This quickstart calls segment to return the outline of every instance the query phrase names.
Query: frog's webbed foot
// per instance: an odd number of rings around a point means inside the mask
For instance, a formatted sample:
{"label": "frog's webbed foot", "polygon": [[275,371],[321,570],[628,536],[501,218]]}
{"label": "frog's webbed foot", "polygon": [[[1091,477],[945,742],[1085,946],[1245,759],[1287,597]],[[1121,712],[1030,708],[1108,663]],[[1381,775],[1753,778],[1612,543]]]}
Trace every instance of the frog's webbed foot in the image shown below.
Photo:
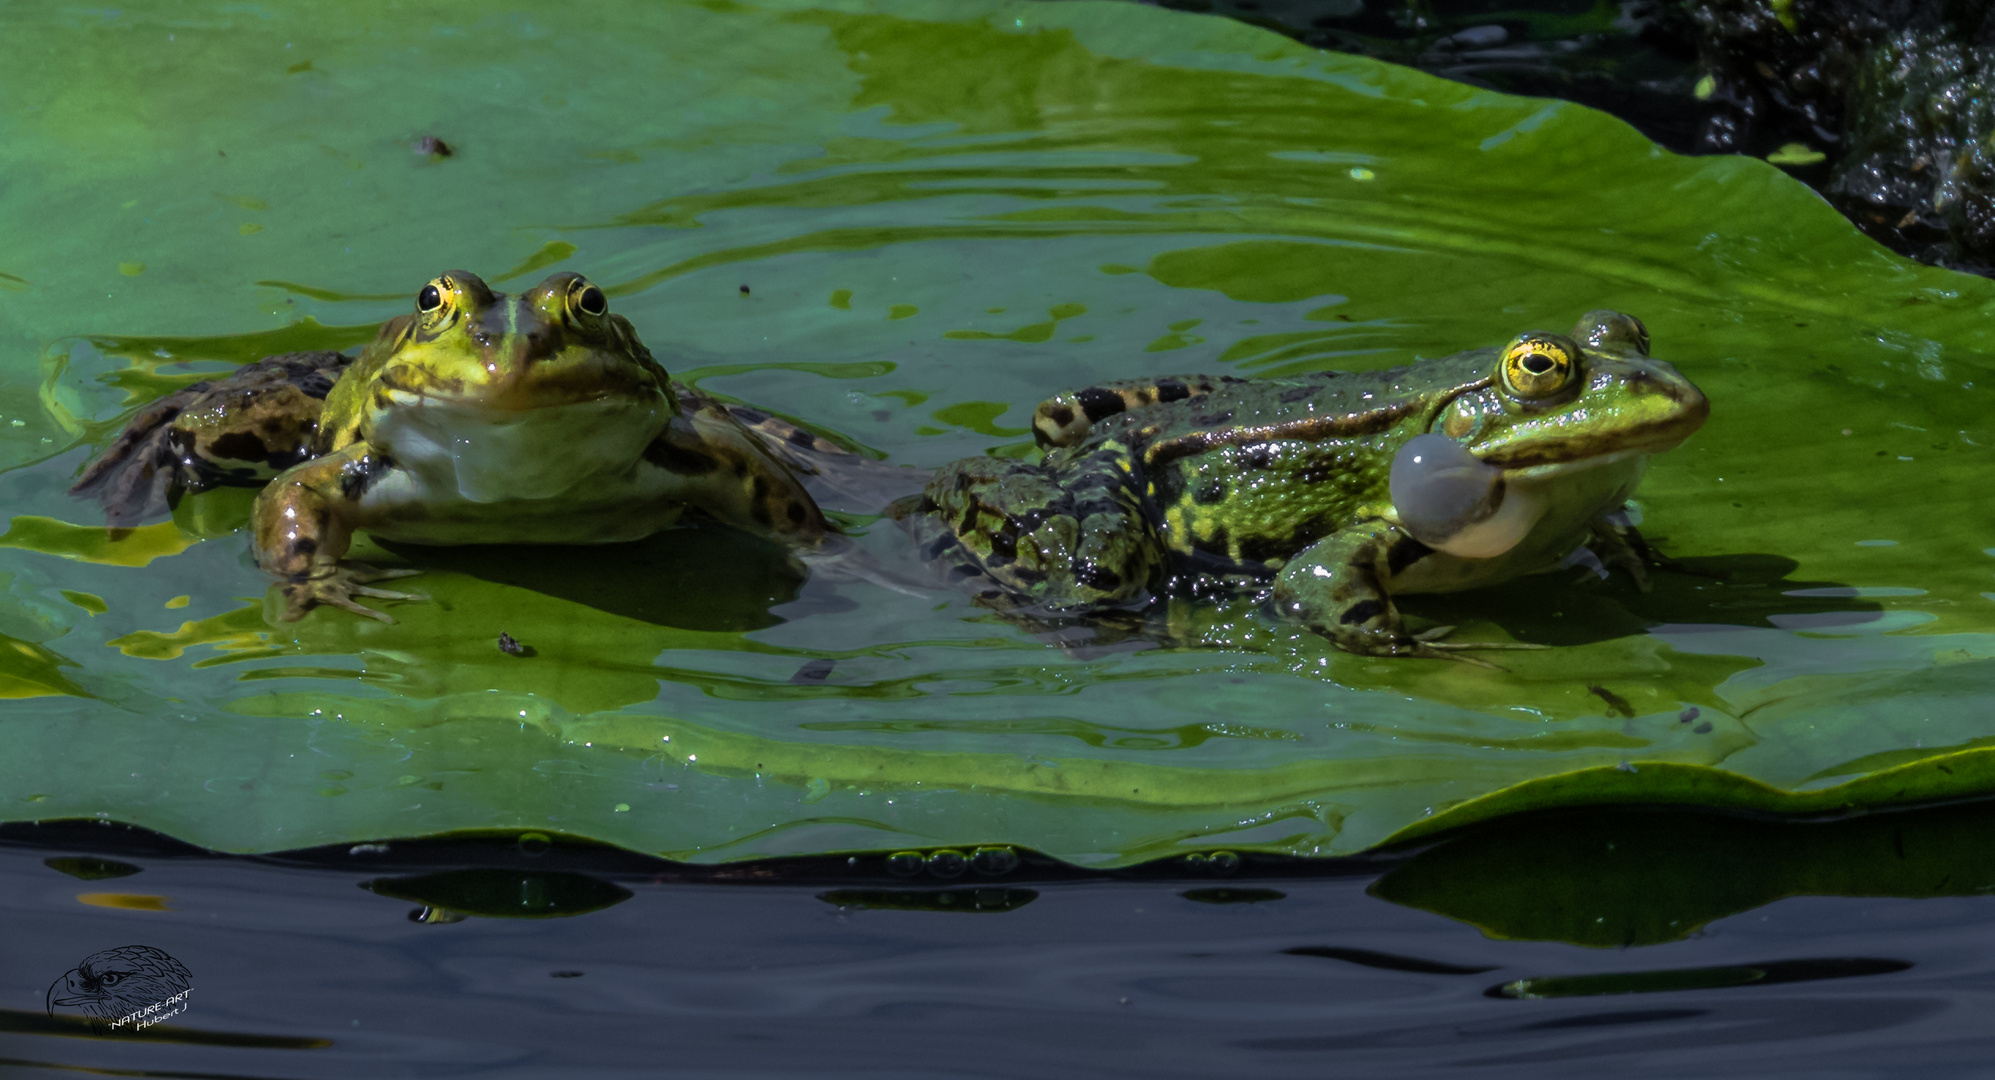
{"label": "frog's webbed foot", "polygon": [[278,589],[285,605],[280,617],[284,621],[298,621],[314,606],[330,605],[391,625],[396,621],[387,614],[358,603],[355,596],[391,600],[428,600],[426,595],[372,587],[369,583],[413,576],[422,572],[415,569],[378,569],[362,564],[350,562],[316,569],[301,579],[282,582]]}
{"label": "frog's webbed foot", "polygon": [[1508,670],[1496,664],[1466,655],[1465,650],[1543,650],[1551,647],[1543,644],[1516,642],[1444,642],[1439,639],[1454,631],[1455,626],[1447,625],[1427,629],[1411,636],[1416,645],[1413,655],[1439,659],[1448,659],[1498,671]]}

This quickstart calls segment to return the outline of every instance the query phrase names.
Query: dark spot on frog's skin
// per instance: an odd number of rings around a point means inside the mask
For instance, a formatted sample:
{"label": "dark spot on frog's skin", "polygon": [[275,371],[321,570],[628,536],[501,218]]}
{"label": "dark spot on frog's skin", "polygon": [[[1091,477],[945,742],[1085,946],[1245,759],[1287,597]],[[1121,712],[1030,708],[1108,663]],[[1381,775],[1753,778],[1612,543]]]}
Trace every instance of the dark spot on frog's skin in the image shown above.
{"label": "dark spot on frog's skin", "polygon": [[[745,478],[748,472],[749,464],[745,458],[736,458],[733,463],[733,475],[739,478]],[[757,483],[761,482],[759,477]]]}
{"label": "dark spot on frog's skin", "polygon": [[750,505],[750,515],[756,524],[766,529],[773,527],[773,517],[768,504],[764,501],[758,499]]}
{"label": "dark spot on frog's skin", "polygon": [[1116,516],[1121,516],[1123,512],[1121,504],[1112,499],[1098,499],[1076,505],[1074,512],[1075,518],[1083,520],[1097,515]]}
{"label": "dark spot on frog's skin", "polygon": [[1064,405],[1059,405],[1049,409],[1046,415],[1057,427],[1064,428],[1070,425],[1074,419],[1072,409]]}
{"label": "dark spot on frog's skin", "polygon": [[1223,527],[1216,527],[1209,536],[1201,539],[1195,537],[1192,544],[1196,549],[1210,553],[1231,557],[1230,536],[1227,530]]}
{"label": "dark spot on frog's skin", "polygon": [[799,427],[791,430],[786,437],[786,441],[796,446],[804,448],[815,448],[818,443],[817,437]]}
{"label": "dark spot on frog's skin", "polygon": [[1193,502],[1198,505],[1212,505],[1224,501],[1228,493],[1226,485],[1222,482],[1217,480],[1210,480],[1198,487],[1193,494]]}
{"label": "dark spot on frog's skin", "polygon": [[965,564],[951,567],[946,576],[953,581],[958,581],[973,577],[980,576],[982,572],[979,568],[973,565]]}
{"label": "dark spot on frog's skin", "polygon": [[1368,599],[1354,604],[1345,610],[1338,620],[1342,625],[1349,625],[1368,622],[1384,613],[1386,609],[1385,604],[1378,600]]}
{"label": "dark spot on frog's skin", "polygon": [[1017,555],[1015,534],[1011,530],[1012,522],[1008,522],[1006,528],[990,534],[987,539],[992,555],[990,563],[995,566],[1000,558],[1009,561],[1015,559]]}
{"label": "dark spot on frog's skin", "polygon": [[1299,527],[1291,536],[1277,537],[1250,537],[1240,541],[1240,558],[1246,562],[1275,563],[1284,561],[1293,553],[1307,547],[1319,536],[1322,530],[1319,526],[1312,522]]}
{"label": "dark spot on frog's skin", "polygon": [[296,556],[308,557],[316,553],[319,547],[317,540],[310,537],[301,537],[292,541],[289,546],[290,552]]}
{"label": "dark spot on frog's skin", "polygon": [[1127,406],[1119,394],[1099,388],[1091,387],[1077,392],[1075,396],[1082,408],[1084,413],[1091,422],[1097,422],[1107,417],[1124,411]]}
{"label": "dark spot on frog's skin", "polygon": [[1313,397],[1317,392],[1317,388],[1304,386],[1290,389],[1283,392],[1279,397],[1280,403],[1291,404]]}
{"label": "dark spot on frog's skin", "polygon": [[1266,469],[1271,468],[1276,464],[1277,456],[1273,448],[1263,445],[1248,448],[1238,456],[1238,461],[1242,467],[1257,469]]}
{"label": "dark spot on frog's skin", "polygon": [[1175,380],[1162,380],[1156,386],[1156,400],[1161,403],[1168,403],[1186,399],[1191,396],[1189,388],[1183,383]]}
{"label": "dark spot on frog's skin", "polygon": [[358,500],[384,475],[393,468],[393,462],[382,454],[368,454],[343,466],[340,472],[338,482],[341,496],[348,501]]}
{"label": "dark spot on frog's skin", "polygon": [[803,506],[795,501],[787,503],[786,514],[789,521],[795,525],[802,525],[807,520],[807,512]]}
{"label": "dark spot on frog's skin", "polygon": [[743,406],[736,406],[730,410],[735,417],[744,423],[752,425],[760,424],[770,419],[770,414],[757,409]]}
{"label": "dark spot on frog's skin", "polygon": [[1432,552],[1431,548],[1410,536],[1401,536],[1389,549],[1387,555],[1387,564],[1389,573],[1395,575]]}
{"label": "dark spot on frog's skin", "polygon": [[648,446],[644,453],[644,459],[652,464],[679,475],[692,476],[713,472],[719,467],[719,462],[713,457],[701,451],[682,448],[664,440],[657,440]]}
{"label": "dark spot on frog's skin", "polygon": [[259,436],[243,431],[235,431],[217,437],[209,445],[209,454],[221,458],[245,461],[261,461],[273,456],[270,448]]}
{"label": "dark spot on frog's skin", "polygon": [[1093,563],[1083,563],[1075,566],[1075,577],[1080,583],[1094,589],[1105,592],[1112,591],[1120,587],[1122,580],[1120,575],[1114,571]]}
{"label": "dark spot on frog's skin", "polygon": [[965,507],[963,515],[956,529],[957,535],[966,536],[974,534],[979,508],[974,502]]}
{"label": "dark spot on frog's skin", "polygon": [[920,550],[920,556],[925,561],[932,561],[956,545],[956,537],[952,535],[944,535],[936,538]]}
{"label": "dark spot on frog's skin", "polygon": [[766,500],[769,489],[769,484],[766,477],[757,475],[750,485],[751,498],[758,502]]}

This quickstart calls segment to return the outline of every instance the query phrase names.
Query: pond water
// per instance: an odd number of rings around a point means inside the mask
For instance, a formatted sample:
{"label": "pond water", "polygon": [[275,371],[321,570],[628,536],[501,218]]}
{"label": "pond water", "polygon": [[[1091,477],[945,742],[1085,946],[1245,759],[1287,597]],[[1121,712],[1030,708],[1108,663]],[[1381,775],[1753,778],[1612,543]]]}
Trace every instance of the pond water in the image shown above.
{"label": "pond water", "polygon": [[[14,121],[0,132],[0,216],[15,224],[0,247],[0,819],[125,821],[217,852],[276,852],[477,830],[585,839],[689,863],[1008,845],[1097,871],[1198,852],[1340,857],[1526,809],[1607,803],[1669,803],[1806,814],[1985,794],[1995,787],[1989,692],[1995,668],[1995,537],[1982,491],[1991,461],[1989,281],[1910,264],[1862,237],[1811,192],[1763,161],[1672,156],[1616,120],[1570,104],[1491,94],[1216,19],[1110,3],[715,2],[535,6],[9,10],[4,32],[41,47],[0,72]],[[394,605],[392,627],[330,611],[274,626],[243,535],[243,491],[188,498],[169,521],[108,535],[65,487],[144,401],[272,351],[354,347],[448,266],[518,289],[555,268],[589,273],[678,379],[781,413],[902,466],[1028,452],[1031,405],[1084,379],[1382,368],[1568,325],[1589,308],[1629,310],[1714,404],[1706,429],[1653,464],[1639,496],[1644,528],[1676,562],[1645,595],[1622,580],[1543,578],[1407,606],[1469,640],[1539,642],[1498,669],[1350,657],[1245,605],[1186,606],[1176,640],[1068,648],[998,618],[920,572],[901,533],[864,506],[842,508],[856,553],[799,581],[774,552],[710,528],[605,548],[434,551],[361,545],[368,560],[417,567],[427,601]],[[1109,904],[1122,885],[1077,883],[1076,904]],[[1332,882],[1322,903],[1374,905]],[[498,651],[502,631],[532,647],[527,659]]]}
{"label": "pond water", "polygon": [[[1521,846],[1519,829],[1485,826],[1408,857],[1308,861],[1249,856],[1231,870],[1171,864],[1097,875],[1031,856],[1000,872],[894,874],[878,856],[690,867],[595,848],[464,841],[325,848],[273,858],[222,858],[115,826],[14,826],[0,834],[0,911],[8,919],[10,1004],[0,1011],[0,1058],[10,1075],[323,1076],[695,1076],[1152,1077],[1368,1075],[1825,1077],[1984,1074],[1995,939],[1989,932],[1995,865],[1982,853],[1995,818],[1984,805],[1804,826],[1625,811],[1545,819]],[[45,988],[94,950],[136,942],[167,953],[187,969],[188,1010],[150,1029],[94,1035],[75,1010],[43,1010]]]}

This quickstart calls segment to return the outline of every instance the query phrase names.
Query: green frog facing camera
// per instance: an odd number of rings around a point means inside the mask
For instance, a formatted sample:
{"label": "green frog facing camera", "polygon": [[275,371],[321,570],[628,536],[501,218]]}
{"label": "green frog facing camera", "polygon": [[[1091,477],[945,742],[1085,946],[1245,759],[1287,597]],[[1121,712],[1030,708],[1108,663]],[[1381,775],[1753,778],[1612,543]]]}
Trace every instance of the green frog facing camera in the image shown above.
{"label": "green frog facing camera", "polygon": [[725,405],[672,381],[598,287],[576,273],[558,273],[515,297],[496,293],[474,274],[449,270],[420,289],[413,312],[388,321],[356,360],[328,352],[285,354],[247,366],[226,379],[190,387],[142,411],[72,490],[101,498],[114,525],[161,511],[182,492],[225,484],[264,485],[251,511],[254,552],[258,566],[280,578],[287,620],[323,603],[389,622],[355,597],[414,598],[369,583],[416,572],[377,570],[343,561],[355,532],[419,544],[618,542],[639,539],[672,525],[689,509],[745,530],[803,547],[817,546],[829,530],[818,506],[767,435],[752,427],[768,415]]}
{"label": "green frog facing camera", "polygon": [[1043,461],[972,458],[944,467],[921,495],[898,508],[928,557],[942,563],[992,607],[1031,616],[1071,616],[1143,608],[1160,595],[1202,595],[1243,589],[1265,591],[1279,615],[1299,621],[1348,652],[1379,656],[1443,656],[1443,650],[1486,647],[1438,641],[1450,628],[1410,633],[1394,604],[1394,595],[1464,591],[1555,568],[1583,542],[1642,581],[1644,548],[1632,529],[1614,520],[1642,477],[1649,457],[1682,444],[1708,417],[1706,397],[1668,363],[1650,357],[1647,328],[1629,314],[1594,310],[1567,336],[1533,331],[1506,344],[1383,371],[1250,380],[1221,376],[1167,378],[1099,385],[1040,404],[1033,421]]}

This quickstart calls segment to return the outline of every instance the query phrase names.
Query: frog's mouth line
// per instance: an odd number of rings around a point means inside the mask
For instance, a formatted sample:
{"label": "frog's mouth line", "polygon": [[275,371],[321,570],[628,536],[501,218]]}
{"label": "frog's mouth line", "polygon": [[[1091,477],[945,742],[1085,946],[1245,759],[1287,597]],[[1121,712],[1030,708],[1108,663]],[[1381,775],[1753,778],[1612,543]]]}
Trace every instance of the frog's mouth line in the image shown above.
{"label": "frog's mouth line", "polygon": [[1505,482],[1537,482],[1616,464],[1635,457],[1646,456],[1673,448],[1678,442],[1658,442],[1654,448],[1642,447],[1621,449],[1611,453],[1581,458],[1571,461],[1515,467],[1503,466]]}

